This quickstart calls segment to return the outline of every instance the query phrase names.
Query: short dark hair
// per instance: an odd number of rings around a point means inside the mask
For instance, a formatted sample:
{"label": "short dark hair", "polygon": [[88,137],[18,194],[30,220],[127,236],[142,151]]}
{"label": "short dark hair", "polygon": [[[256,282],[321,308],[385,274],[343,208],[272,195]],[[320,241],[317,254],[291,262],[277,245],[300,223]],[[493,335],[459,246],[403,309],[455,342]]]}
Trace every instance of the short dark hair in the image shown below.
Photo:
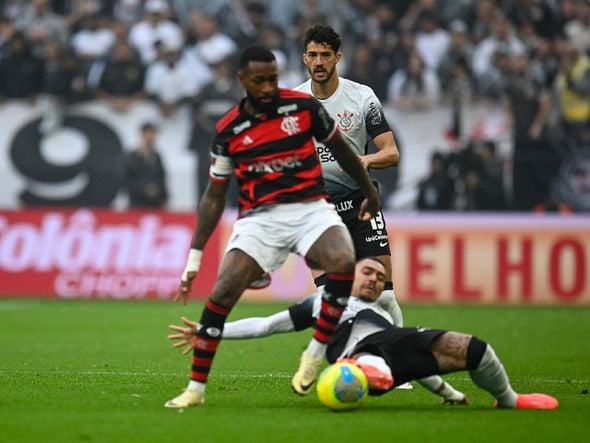
{"label": "short dark hair", "polygon": [[357,260],[357,263],[359,263],[365,260],[371,260],[376,262],[383,266],[385,268],[386,268],[385,264],[379,257],[373,256],[365,256],[367,257],[363,257]]}
{"label": "short dark hair", "polygon": [[260,62],[268,62],[268,63],[276,61],[276,59],[272,51],[265,47],[261,46],[252,46],[243,50],[240,56],[239,63],[239,69],[242,70],[247,68],[248,64],[253,61]]}
{"label": "short dark hair", "polygon": [[331,26],[325,25],[315,25],[307,30],[303,39],[303,50],[306,51],[309,43],[313,41],[314,43],[325,44],[333,49],[336,53],[339,52],[341,44],[341,37]]}

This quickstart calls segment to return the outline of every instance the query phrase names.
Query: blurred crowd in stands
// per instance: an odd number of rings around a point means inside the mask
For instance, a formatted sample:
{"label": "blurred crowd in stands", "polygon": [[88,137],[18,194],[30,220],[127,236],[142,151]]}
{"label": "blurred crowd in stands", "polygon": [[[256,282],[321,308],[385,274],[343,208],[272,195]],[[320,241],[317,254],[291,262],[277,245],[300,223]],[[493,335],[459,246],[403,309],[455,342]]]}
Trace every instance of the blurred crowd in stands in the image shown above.
{"label": "blurred crowd in stands", "polygon": [[[430,174],[421,181],[416,207],[425,210],[498,210],[579,211],[590,210],[590,15],[590,0],[126,0],[0,0],[0,100],[41,99],[47,108],[40,131],[50,132],[60,125],[65,106],[93,99],[105,100],[116,111],[124,112],[137,100],[151,99],[158,104],[163,118],[172,115],[179,106],[191,104],[194,120],[191,146],[203,157],[215,120],[240,99],[242,92],[235,79],[235,63],[240,49],[255,43],[274,49],[281,71],[280,86],[293,87],[307,78],[301,58],[301,36],[314,23],[329,23],[343,36],[341,75],[372,87],[385,106],[416,114],[447,102],[458,116],[467,103],[486,100],[504,105],[511,118],[511,158],[499,157],[494,140],[464,139],[459,117],[448,133],[457,140],[455,148],[433,154]],[[208,163],[204,160],[197,175],[206,181]],[[412,155],[412,146],[403,146],[402,155]]]}

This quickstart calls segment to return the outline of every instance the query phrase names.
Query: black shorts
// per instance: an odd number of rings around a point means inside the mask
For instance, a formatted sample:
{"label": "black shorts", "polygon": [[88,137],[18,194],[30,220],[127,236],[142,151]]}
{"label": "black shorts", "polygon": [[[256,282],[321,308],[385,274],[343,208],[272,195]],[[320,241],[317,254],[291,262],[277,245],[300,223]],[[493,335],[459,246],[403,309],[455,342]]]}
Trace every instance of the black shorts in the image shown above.
{"label": "black shorts", "polygon": [[394,387],[410,381],[441,373],[431,349],[433,341],[447,331],[434,329],[414,328],[392,328],[369,336],[359,342],[350,354],[352,355],[363,352],[383,357],[390,368],[394,379]]}
{"label": "black shorts", "polygon": [[361,204],[364,198],[363,192],[358,191],[335,203],[336,208],[343,221],[347,227],[352,237],[356,253],[356,260],[371,256],[382,256],[391,255],[390,247],[387,235],[387,229],[382,210],[380,211],[370,220],[365,222],[358,219]]}

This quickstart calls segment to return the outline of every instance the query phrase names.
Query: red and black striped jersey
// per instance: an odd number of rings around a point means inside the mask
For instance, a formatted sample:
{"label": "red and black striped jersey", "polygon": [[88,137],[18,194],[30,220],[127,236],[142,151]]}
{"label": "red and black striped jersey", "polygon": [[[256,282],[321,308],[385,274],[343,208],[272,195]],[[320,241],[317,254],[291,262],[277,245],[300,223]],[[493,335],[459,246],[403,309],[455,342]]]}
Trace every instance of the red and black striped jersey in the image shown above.
{"label": "red and black striped jersey", "polygon": [[217,123],[216,132],[211,149],[211,157],[210,180],[215,181],[224,181],[229,179],[232,173],[235,173],[240,191],[239,205],[241,215],[248,211],[261,206],[282,203],[291,203],[326,198],[322,176],[321,164],[317,156],[313,137],[322,142],[329,141],[338,130],[336,124],[317,100],[307,94],[279,88],[279,97],[275,112],[254,117],[243,109],[244,101],[230,110]]}

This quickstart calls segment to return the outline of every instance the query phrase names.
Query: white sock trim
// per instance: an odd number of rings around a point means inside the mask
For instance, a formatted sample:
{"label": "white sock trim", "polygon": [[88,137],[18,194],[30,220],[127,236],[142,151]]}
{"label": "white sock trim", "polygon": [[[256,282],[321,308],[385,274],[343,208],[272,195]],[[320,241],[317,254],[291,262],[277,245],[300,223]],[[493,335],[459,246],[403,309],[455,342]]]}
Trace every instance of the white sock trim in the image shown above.
{"label": "white sock trim", "polygon": [[206,384],[205,383],[192,380],[190,380],[187,387],[188,390],[195,390],[199,392],[204,394],[206,386]]}

